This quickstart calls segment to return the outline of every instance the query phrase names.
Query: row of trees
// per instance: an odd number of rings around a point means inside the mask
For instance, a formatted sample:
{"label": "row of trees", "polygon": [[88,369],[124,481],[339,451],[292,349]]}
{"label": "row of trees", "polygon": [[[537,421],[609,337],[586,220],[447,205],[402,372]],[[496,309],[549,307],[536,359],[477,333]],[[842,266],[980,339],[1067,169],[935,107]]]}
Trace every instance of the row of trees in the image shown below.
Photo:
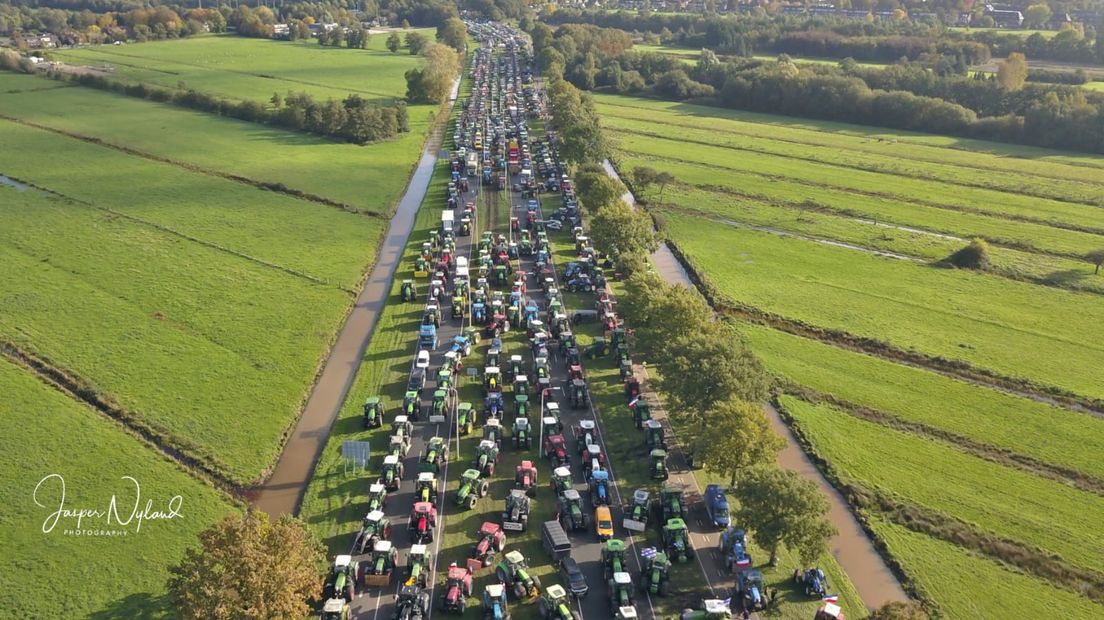
{"label": "row of trees", "polygon": [[179,12],[167,6],[148,8],[137,8],[123,12],[94,13],[89,10],[76,11],[50,8],[33,8],[0,3],[0,35],[6,36],[32,32],[48,32],[55,35],[61,45],[94,44],[125,40],[132,38],[139,41],[185,37],[206,31],[221,32],[228,26],[224,15],[216,9],[193,9]]}
{"label": "row of trees", "polygon": [[341,101],[330,99],[323,102],[316,101],[310,94],[288,92],[285,98],[274,93],[269,105],[255,101],[233,101],[193,89],[175,90],[142,84],[130,84],[91,74],[78,75],[51,73],[50,77],[73,81],[81,85],[160,102],[168,103],[250,122],[270,124],[298,131],[302,131],[357,144],[364,144],[391,138],[402,132],[409,131],[409,121],[405,102],[400,102],[390,105],[379,105],[354,94]]}
{"label": "row of trees", "polygon": [[439,43],[434,43],[427,46],[421,51],[422,61],[420,66],[405,73],[407,88],[406,99],[412,103],[426,103],[437,104],[442,103],[449,94],[461,68],[459,54],[449,46]]}

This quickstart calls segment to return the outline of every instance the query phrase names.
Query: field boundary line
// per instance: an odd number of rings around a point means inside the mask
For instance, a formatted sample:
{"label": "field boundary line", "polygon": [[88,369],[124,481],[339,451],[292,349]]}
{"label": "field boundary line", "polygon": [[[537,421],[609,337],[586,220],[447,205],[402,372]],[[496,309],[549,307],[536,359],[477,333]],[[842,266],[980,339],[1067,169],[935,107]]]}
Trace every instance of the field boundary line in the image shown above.
{"label": "field boundary line", "polygon": [[832,463],[818,451],[801,425],[777,398],[773,396],[772,404],[786,422],[798,443],[829,482],[840,491],[855,516],[895,571],[899,571],[905,576],[901,582],[928,604],[938,607],[911,578],[870,524],[871,512],[910,530],[943,541],[1040,578],[1053,586],[1073,592],[1098,603],[1104,603],[1104,573],[1072,565],[1057,553],[991,533],[972,524],[937,510],[897,499],[889,494],[846,481]]}
{"label": "field boundary line", "polygon": [[[962,205],[951,205],[925,201],[893,194],[819,183],[783,176],[750,171],[669,156],[631,152],[619,147],[620,152],[627,153],[632,157],[648,161],[671,161],[679,164],[698,168],[716,173],[720,170],[733,172],[743,175],[752,176],[799,186],[821,189],[827,188],[839,192],[864,196],[901,203],[984,216],[1039,225],[1057,229],[1099,235],[1104,235],[1104,229],[1069,223],[1053,219],[1044,219],[1018,214],[996,211],[987,211]],[[1079,207],[1099,210],[1100,207],[1067,203]]]}
{"label": "field boundary line", "polygon": [[351,205],[285,186],[281,183],[276,183],[256,180],[245,176],[208,169],[194,164],[190,164],[98,138],[18,118],[0,112],[0,118],[18,124],[53,133],[133,156],[176,167],[192,172],[231,181],[310,202],[334,208],[353,214],[380,219],[384,219],[385,215],[375,211],[358,209]]}
{"label": "field boundary line", "polygon": [[874,338],[855,335],[843,330],[822,327],[766,311],[756,307],[728,299],[715,288],[671,238],[667,243],[696,286],[718,313],[795,335],[823,342],[841,348],[867,354],[894,362],[923,369],[985,387],[1070,410],[1104,417],[1104,400],[1087,397],[1059,387],[1040,383],[1027,379],[1008,376],[962,361],[910,351]]}
{"label": "field boundary line", "polygon": [[110,397],[103,395],[84,379],[38,355],[25,350],[4,337],[0,337],[0,356],[35,375],[39,380],[72,399],[83,403],[116,423],[146,446],[172,461],[188,474],[217,488],[240,504],[244,498],[243,487],[222,472],[221,465],[211,457],[190,454],[190,446],[111,401]]}
{"label": "field boundary line", "polygon": [[1059,482],[1089,493],[1104,496],[1104,480],[1083,472],[1067,467],[1052,464],[1021,453],[1011,448],[1003,448],[920,422],[911,421],[878,409],[862,405],[791,382],[783,380],[782,393],[814,405],[820,404],[829,406],[853,417],[885,427],[932,439],[968,454],[994,463]]}
{"label": "field boundary line", "polygon": [[[916,181],[924,181],[1009,194],[1019,194],[1071,204],[1096,207],[1104,206],[1104,204],[1034,192],[1028,189],[1014,189],[978,183],[950,180],[934,176],[920,176],[873,166],[833,162],[801,155],[776,153],[765,149],[727,144],[721,144],[683,137],[676,139],[643,130],[622,127],[617,129],[626,133],[671,142],[687,143],[729,150],[810,163],[820,165],[904,178]],[[760,140],[772,140],[805,147],[830,148],[814,144],[804,143],[778,138],[766,138],[739,133],[740,136]],[[1065,183],[1093,187],[1090,183],[1078,180],[1060,179]],[[839,147],[843,151],[873,155],[864,151]],[[652,120],[648,122],[673,127],[679,127],[670,123]],[[923,161],[928,164],[936,164],[940,162],[902,158],[909,162]],[[995,170],[965,166],[970,169],[991,173]],[[700,131],[705,131],[700,128],[690,128]]]}

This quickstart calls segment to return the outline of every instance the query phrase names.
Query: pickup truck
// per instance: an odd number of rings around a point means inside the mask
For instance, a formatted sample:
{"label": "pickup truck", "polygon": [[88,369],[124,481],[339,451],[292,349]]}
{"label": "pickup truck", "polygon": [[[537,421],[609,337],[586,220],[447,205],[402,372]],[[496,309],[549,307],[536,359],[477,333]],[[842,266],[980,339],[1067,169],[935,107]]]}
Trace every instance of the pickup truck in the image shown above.
{"label": "pickup truck", "polygon": [[728,502],[723,490],[720,485],[712,484],[706,487],[704,495],[706,508],[714,526],[723,529],[728,527],[730,523]]}

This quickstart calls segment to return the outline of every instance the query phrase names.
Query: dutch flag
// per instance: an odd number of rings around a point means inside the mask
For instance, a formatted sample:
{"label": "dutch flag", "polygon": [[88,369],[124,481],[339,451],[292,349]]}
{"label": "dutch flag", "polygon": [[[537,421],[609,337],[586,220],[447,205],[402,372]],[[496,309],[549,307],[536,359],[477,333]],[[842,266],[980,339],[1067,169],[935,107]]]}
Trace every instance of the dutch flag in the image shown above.
{"label": "dutch flag", "polygon": [[837,604],[838,602],[838,595],[832,594],[827,596],[823,597],[822,601],[826,603]]}
{"label": "dutch flag", "polygon": [[657,549],[654,547],[649,547],[641,550],[641,556],[645,558],[653,558],[657,553]]}

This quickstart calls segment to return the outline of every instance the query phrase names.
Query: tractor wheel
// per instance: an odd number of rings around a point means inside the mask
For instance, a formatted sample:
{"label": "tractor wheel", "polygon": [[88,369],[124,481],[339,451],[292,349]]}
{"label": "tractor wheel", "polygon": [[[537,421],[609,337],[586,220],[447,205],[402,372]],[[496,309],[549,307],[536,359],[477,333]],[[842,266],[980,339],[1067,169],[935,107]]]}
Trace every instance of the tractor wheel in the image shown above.
{"label": "tractor wheel", "polygon": [[582,616],[578,610],[572,610],[571,615],[572,613],[572,620],[582,620]]}
{"label": "tractor wheel", "polygon": [[458,601],[458,610],[460,615],[464,614],[466,610],[466,598],[460,598]]}
{"label": "tractor wheel", "polygon": [[516,597],[521,600],[527,597],[528,591],[524,584],[520,583],[515,583],[513,589]]}
{"label": "tractor wheel", "polygon": [[664,597],[668,595],[668,583],[666,580],[662,580],[659,585],[658,592],[659,596]]}
{"label": "tractor wheel", "polygon": [[540,617],[546,620],[549,616],[549,609],[545,599],[541,598],[538,602],[538,612]]}
{"label": "tractor wheel", "polygon": [[[481,481],[479,484],[478,491],[479,497],[483,497],[486,496],[489,490],[489,484],[485,481]],[[492,467],[492,473],[493,471],[493,465]]]}
{"label": "tractor wheel", "polygon": [[496,577],[498,581],[505,584],[509,583],[505,570],[501,568],[496,568]]}
{"label": "tractor wheel", "polygon": [[476,496],[473,494],[469,496],[467,504],[469,509],[474,509],[476,506],[477,500]]}
{"label": "tractor wheel", "polygon": [[496,553],[500,553],[503,551],[505,543],[505,537],[501,537],[503,538],[496,539],[493,544],[493,547]]}
{"label": "tractor wheel", "polygon": [[539,577],[534,576],[530,579],[532,579],[532,586],[535,588],[539,590],[541,587],[541,583]]}

